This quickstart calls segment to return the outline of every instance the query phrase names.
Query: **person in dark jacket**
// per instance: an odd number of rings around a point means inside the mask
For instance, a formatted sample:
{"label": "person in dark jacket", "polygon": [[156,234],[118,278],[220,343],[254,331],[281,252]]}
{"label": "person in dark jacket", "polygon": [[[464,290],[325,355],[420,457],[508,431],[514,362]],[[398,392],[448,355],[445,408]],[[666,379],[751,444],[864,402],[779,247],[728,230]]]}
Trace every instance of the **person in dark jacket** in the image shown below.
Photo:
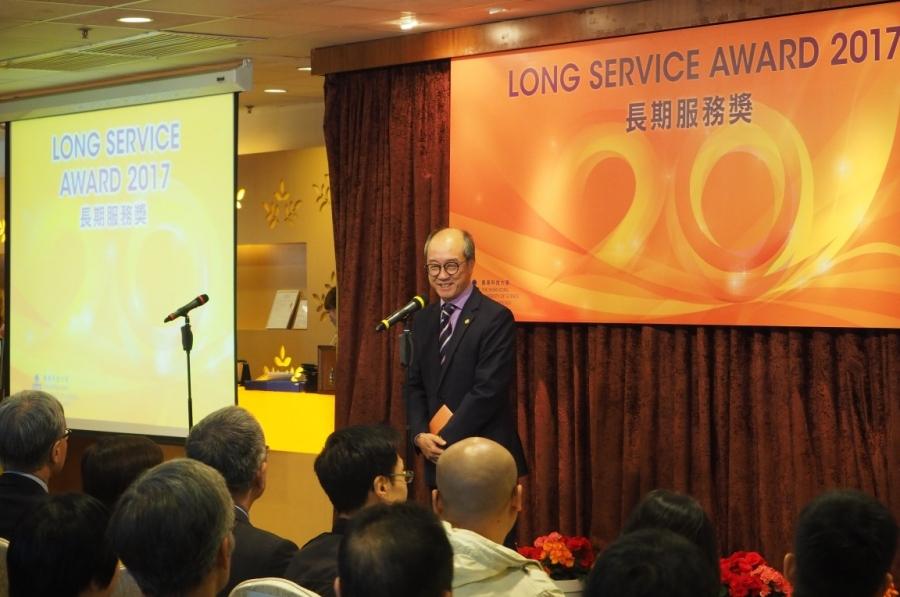
{"label": "person in dark jacket", "polygon": [[249,412],[239,406],[229,406],[211,413],[191,429],[185,444],[187,456],[209,465],[221,473],[225,480],[234,503],[235,525],[234,531],[235,547],[232,554],[229,581],[218,595],[225,596],[240,582],[254,578],[282,576],[289,561],[297,550],[295,543],[265,530],[254,527],[250,521],[250,510],[253,504],[265,492],[268,463],[268,450],[262,428]]}
{"label": "person in dark jacket", "polygon": [[413,445],[425,458],[426,484],[435,488],[435,464],[445,448],[462,439],[475,436],[488,438],[502,445],[514,456],[519,478],[527,473],[527,466],[510,405],[510,386],[515,372],[515,323],[511,310],[478,291],[472,280],[475,263],[474,239],[464,230],[445,228],[431,233],[425,244],[426,275],[431,286],[440,299],[416,314],[413,323],[413,354],[405,390],[408,422]]}
{"label": "person in dark jacket", "polygon": [[378,504],[404,502],[407,497],[407,484],[413,480],[412,471],[405,470],[403,460],[397,453],[397,434],[389,428],[381,426],[354,426],[335,431],[329,436],[321,453],[317,456],[314,467],[320,483],[333,505],[337,515],[332,530],[316,537],[303,546],[292,559],[285,573],[285,577],[325,597],[335,597],[334,581],[338,574],[338,551],[351,517],[367,507]]}
{"label": "person in dark jacket", "polygon": [[0,478],[0,537],[9,538],[19,519],[47,496],[50,478],[61,471],[66,461],[69,433],[63,408],[59,401],[48,393],[34,390],[26,390],[17,393],[0,403],[0,464],[4,471]]}

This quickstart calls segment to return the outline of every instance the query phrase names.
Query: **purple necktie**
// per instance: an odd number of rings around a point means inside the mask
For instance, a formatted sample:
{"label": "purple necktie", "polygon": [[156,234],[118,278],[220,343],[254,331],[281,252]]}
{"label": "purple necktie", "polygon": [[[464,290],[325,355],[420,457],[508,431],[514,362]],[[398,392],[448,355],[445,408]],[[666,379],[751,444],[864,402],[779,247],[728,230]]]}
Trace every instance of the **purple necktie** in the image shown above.
{"label": "purple necktie", "polygon": [[443,305],[441,310],[439,342],[439,349],[441,365],[444,365],[446,358],[446,349],[452,334],[453,329],[451,322],[451,315],[456,308],[454,304],[448,302]]}

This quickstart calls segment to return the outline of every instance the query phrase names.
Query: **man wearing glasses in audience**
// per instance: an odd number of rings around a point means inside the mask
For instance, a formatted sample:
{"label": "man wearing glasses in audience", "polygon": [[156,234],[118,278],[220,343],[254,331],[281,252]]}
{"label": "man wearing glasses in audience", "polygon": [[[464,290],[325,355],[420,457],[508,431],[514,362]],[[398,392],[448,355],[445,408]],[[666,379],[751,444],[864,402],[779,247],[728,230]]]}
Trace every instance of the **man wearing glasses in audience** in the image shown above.
{"label": "man wearing glasses in audience", "polygon": [[324,448],[315,460],[314,469],[321,485],[335,509],[337,516],[332,530],[313,538],[294,555],[285,572],[285,577],[325,597],[334,597],[334,581],[338,574],[338,551],[351,518],[364,508],[378,504],[405,502],[407,498],[407,484],[413,480],[413,471],[405,470],[404,463],[397,450],[397,434],[392,429],[382,426],[353,426],[335,431],[327,438]]}
{"label": "man wearing glasses in audience", "polygon": [[435,488],[435,465],[446,448],[464,438],[475,436],[489,438],[506,448],[514,457],[519,477],[527,474],[527,465],[509,405],[509,390],[515,367],[515,321],[509,309],[481,293],[472,280],[475,258],[475,244],[468,232],[452,228],[444,228],[431,233],[425,243],[426,274],[430,285],[440,299],[416,314],[413,324],[413,356],[405,389],[409,429],[414,446],[425,458],[425,477],[430,488]]}
{"label": "man wearing glasses in audience", "polygon": [[0,403],[0,464],[4,471],[0,478],[0,537],[8,538],[19,519],[29,510],[46,497],[50,478],[62,470],[66,460],[70,431],[67,427],[63,407],[56,398],[45,392],[34,390],[26,390],[17,393]]}

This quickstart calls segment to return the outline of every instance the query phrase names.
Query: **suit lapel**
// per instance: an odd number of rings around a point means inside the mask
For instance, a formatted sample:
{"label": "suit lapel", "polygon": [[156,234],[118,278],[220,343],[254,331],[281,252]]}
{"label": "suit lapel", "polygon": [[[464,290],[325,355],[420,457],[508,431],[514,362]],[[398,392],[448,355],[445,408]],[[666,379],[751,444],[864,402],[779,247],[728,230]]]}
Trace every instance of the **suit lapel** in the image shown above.
{"label": "suit lapel", "polygon": [[442,384],[446,371],[449,370],[455,352],[467,330],[471,322],[476,316],[481,302],[482,296],[476,287],[473,287],[472,293],[466,302],[460,314],[447,347],[446,363],[441,368],[441,373],[439,378],[438,387]]}

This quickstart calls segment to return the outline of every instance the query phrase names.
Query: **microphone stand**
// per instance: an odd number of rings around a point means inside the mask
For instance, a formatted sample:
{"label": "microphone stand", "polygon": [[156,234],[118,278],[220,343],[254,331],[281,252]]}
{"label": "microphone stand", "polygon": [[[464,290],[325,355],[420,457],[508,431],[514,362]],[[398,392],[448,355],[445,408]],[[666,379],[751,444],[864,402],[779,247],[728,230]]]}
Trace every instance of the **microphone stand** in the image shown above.
{"label": "microphone stand", "polygon": [[413,344],[412,333],[409,324],[409,317],[403,319],[403,329],[398,336],[399,342],[400,342],[399,349],[400,364],[404,369],[408,369],[410,363],[413,357]]}
{"label": "microphone stand", "polygon": [[191,364],[190,353],[193,343],[193,334],[191,328],[189,316],[186,313],[184,316],[185,322],[181,328],[182,347],[186,353],[187,363],[187,402],[189,430],[193,428],[192,398],[191,385]]}
{"label": "microphone stand", "polygon": [[[414,358],[413,347],[414,347],[412,333],[410,328],[409,317],[403,319],[403,329],[398,335],[400,364],[404,371],[405,377],[405,381],[402,387],[403,398],[404,404],[408,404],[407,385],[409,378],[409,366]],[[404,462],[413,462],[414,456],[412,452],[413,448],[413,438],[410,437],[410,427],[408,421],[404,429],[406,438],[404,458]]]}

